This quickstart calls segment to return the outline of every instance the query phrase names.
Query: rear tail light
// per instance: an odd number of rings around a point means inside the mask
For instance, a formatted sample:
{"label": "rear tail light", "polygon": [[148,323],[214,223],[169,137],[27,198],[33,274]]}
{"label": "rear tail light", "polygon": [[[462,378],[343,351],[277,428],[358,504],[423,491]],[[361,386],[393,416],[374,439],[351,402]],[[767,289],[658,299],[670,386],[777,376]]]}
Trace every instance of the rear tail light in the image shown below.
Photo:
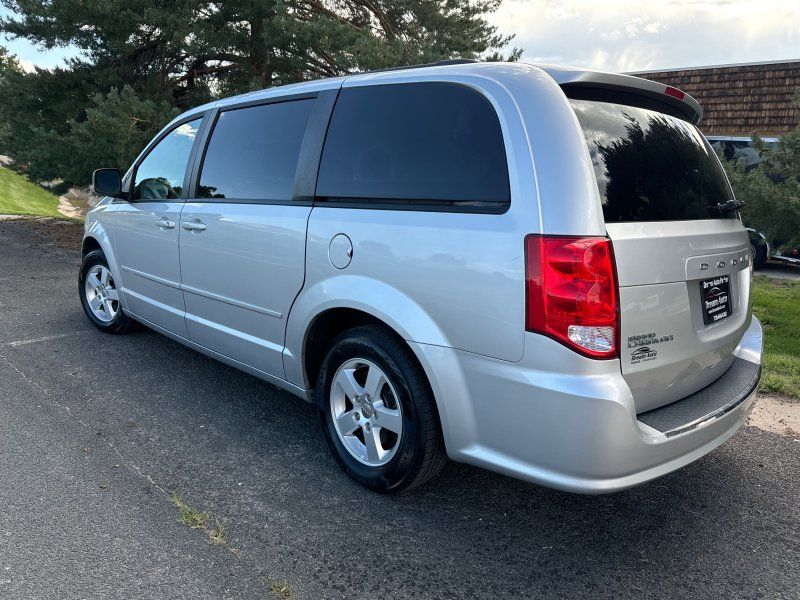
{"label": "rear tail light", "polygon": [[618,289],[611,242],[607,237],[559,237],[530,235],[525,238],[526,264],[526,330],[549,336],[583,355],[594,358],[613,358],[619,356],[619,320]]}

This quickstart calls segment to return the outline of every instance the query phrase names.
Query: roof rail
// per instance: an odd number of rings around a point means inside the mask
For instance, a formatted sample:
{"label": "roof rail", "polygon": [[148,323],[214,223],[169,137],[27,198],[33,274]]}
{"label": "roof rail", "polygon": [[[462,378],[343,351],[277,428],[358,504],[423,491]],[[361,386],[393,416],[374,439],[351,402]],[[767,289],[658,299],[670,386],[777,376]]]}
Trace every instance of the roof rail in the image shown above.
{"label": "roof rail", "polygon": [[467,64],[482,62],[476,59],[459,58],[457,59],[447,59],[428,63],[409,65],[390,67],[358,72],[353,74],[359,74],[376,73],[401,70],[423,68],[428,67]]}

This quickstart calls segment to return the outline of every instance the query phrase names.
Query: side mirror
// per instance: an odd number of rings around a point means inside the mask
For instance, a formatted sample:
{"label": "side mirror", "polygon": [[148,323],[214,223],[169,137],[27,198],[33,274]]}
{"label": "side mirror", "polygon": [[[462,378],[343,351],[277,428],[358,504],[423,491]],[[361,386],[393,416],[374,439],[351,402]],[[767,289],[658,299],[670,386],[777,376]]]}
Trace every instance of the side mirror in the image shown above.
{"label": "side mirror", "polygon": [[102,196],[121,197],[122,177],[119,169],[107,168],[94,170],[92,177],[92,188],[95,193]]}

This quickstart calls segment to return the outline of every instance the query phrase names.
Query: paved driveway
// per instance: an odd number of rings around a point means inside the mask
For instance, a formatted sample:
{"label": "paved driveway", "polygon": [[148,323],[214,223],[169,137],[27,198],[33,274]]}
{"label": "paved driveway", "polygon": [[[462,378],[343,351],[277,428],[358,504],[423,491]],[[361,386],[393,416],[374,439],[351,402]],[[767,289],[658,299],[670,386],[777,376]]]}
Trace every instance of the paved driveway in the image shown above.
{"label": "paved driveway", "polygon": [[[496,598],[587,597],[610,598],[797,598],[800,591],[800,443],[790,438],[748,427],[710,456],[653,483],[612,496],[584,497],[548,490],[466,466],[452,464],[426,488],[402,497],[385,497],[365,491],[341,474],[320,439],[312,406],[146,330],[122,337],[104,336],[87,324],[76,297],[77,253],[59,248],[21,222],[0,223],[0,526],[0,598],[99,598],[103,597],[240,598]],[[223,524],[229,543],[213,546],[204,532],[181,525],[167,495],[173,491]]]}
{"label": "paved driveway", "polygon": [[775,278],[793,280],[800,280],[800,265],[796,265],[783,263],[777,261],[771,260],[756,271],[756,274],[760,275],[764,275]]}

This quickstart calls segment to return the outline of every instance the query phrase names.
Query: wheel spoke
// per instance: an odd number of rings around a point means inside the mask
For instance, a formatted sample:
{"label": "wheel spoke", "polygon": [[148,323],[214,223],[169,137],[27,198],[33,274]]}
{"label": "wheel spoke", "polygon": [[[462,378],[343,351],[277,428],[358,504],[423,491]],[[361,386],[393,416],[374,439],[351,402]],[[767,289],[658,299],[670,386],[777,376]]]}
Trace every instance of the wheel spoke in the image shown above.
{"label": "wheel spoke", "polygon": [[109,317],[113,314],[111,302],[109,299],[104,299],[102,303],[103,304],[103,308],[105,312]]}
{"label": "wheel spoke", "polygon": [[336,418],[336,424],[339,431],[344,435],[351,435],[359,426],[355,419],[354,420],[355,411],[351,410],[342,414]]}
{"label": "wheel spoke", "polygon": [[98,288],[100,283],[99,279],[93,274],[89,274],[86,279],[86,281],[95,292]]}
{"label": "wheel spoke", "polygon": [[402,430],[402,416],[399,410],[386,407],[381,401],[374,404],[376,424],[381,427],[393,432],[399,435]]}
{"label": "wheel spoke", "polygon": [[108,299],[110,300],[114,300],[118,301],[119,299],[119,295],[117,290],[113,288],[109,288],[107,292]]}
{"label": "wheel spoke", "polygon": [[355,369],[343,369],[337,377],[336,382],[343,390],[347,396],[352,400],[355,396],[364,393],[361,387],[354,378]]}
{"label": "wheel spoke", "polygon": [[385,375],[380,369],[371,367],[368,371],[364,388],[364,392],[368,394],[375,401],[380,400],[380,393],[386,381]]}
{"label": "wheel spoke", "polygon": [[93,298],[89,299],[89,303],[91,308],[96,311],[99,310],[103,303],[99,296],[94,296]]}
{"label": "wheel spoke", "polygon": [[107,284],[109,279],[110,273],[109,269],[103,268],[102,267],[101,272],[100,280],[102,284]]}
{"label": "wheel spoke", "polygon": [[370,428],[370,432],[365,428],[362,429],[367,453],[367,457],[370,462],[379,462],[384,453],[379,436],[379,428]]}

